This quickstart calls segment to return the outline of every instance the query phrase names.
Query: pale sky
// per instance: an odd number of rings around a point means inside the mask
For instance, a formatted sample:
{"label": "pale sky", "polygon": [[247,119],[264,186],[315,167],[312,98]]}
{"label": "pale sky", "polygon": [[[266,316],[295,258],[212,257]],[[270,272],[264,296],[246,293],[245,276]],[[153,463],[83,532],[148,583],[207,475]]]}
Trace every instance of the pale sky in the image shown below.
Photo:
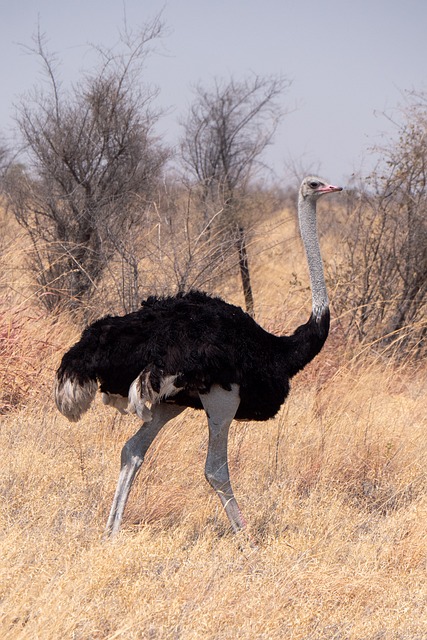
{"label": "pale sky", "polygon": [[214,77],[240,79],[252,73],[261,75],[282,74],[293,81],[283,100],[284,106],[290,110],[265,158],[280,178],[286,176],[285,165],[293,162],[303,169],[316,170],[333,182],[345,184],[355,169],[368,171],[373,161],[367,150],[394,132],[393,126],[383,113],[396,118],[405,90],[427,90],[427,0],[160,0],[0,0],[0,71],[2,91],[0,105],[0,134],[8,139],[13,129],[13,102],[33,85],[42,83],[38,61],[23,52],[18,43],[29,45],[39,22],[49,41],[48,50],[55,51],[63,62],[62,73],[64,80],[76,80],[88,61],[88,43],[112,45],[117,41],[125,6],[128,25],[138,27],[162,10],[168,31],[158,53],[148,60],[147,79],[160,88],[158,105],[172,108],[160,127],[169,145],[175,143],[179,133],[178,121],[192,100],[191,87],[200,81],[208,88]]}

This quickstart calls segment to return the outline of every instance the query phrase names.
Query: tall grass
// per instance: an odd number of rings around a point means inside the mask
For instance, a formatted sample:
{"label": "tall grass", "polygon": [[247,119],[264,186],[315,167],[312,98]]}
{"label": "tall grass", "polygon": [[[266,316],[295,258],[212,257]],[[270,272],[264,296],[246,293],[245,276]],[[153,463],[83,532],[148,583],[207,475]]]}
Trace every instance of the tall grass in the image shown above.
{"label": "tall grass", "polygon": [[[0,471],[1,509],[0,637],[6,639],[182,639],[403,640],[427,639],[426,470],[427,455],[425,397],[427,385],[426,366],[399,365],[368,350],[358,357],[343,344],[335,327],[320,358],[294,381],[291,397],[276,418],[266,423],[235,423],[230,435],[230,466],[236,494],[258,547],[255,551],[232,535],[223,510],[202,476],[208,434],[203,414],[187,411],[164,429],[147,457],[127,506],[122,532],[114,542],[101,540],[114,490],[122,444],[139,426],[136,418],[119,416],[98,401],[79,423],[70,425],[54,408],[50,389],[57,360],[78,334],[71,324],[42,317],[39,312],[15,300],[2,308],[0,378],[4,402],[0,436],[2,456]],[[271,328],[275,327],[275,299],[267,292],[265,267],[257,266],[255,284],[264,303],[262,311]],[[284,260],[282,273],[275,271],[277,288],[282,282],[285,300],[289,282],[305,279],[304,267]],[[303,311],[297,304],[291,313],[296,317]],[[304,292],[295,284],[298,301]],[[268,262],[268,250],[260,256]]]}

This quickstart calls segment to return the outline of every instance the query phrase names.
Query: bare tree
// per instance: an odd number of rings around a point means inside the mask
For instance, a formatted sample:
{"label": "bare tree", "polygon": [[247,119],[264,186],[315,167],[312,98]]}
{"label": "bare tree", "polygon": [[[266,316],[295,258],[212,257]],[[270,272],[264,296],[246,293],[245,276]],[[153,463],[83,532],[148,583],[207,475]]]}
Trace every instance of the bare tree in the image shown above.
{"label": "bare tree", "polygon": [[96,48],[97,64],[94,70],[87,72],[77,84],[67,91],[62,86],[54,56],[48,53],[44,37],[37,33],[32,53],[39,57],[48,80],[47,89],[36,88],[18,105],[17,122],[24,144],[25,171],[10,171],[6,176],[6,189],[9,206],[32,240],[31,266],[36,275],[42,302],[51,310],[61,306],[76,308],[89,296],[100,279],[113,253],[123,248],[122,239],[143,216],[161,174],[167,155],[152,131],[159,115],[152,107],[156,92],[141,85],[143,66],[152,44],[162,33],[163,24],[158,17],[136,34],[123,33],[119,50]]}
{"label": "bare tree", "polygon": [[224,211],[220,221],[224,233],[231,234],[238,252],[240,272],[247,312],[254,315],[254,305],[248,260],[245,221],[248,194],[257,169],[261,167],[260,159],[263,152],[271,142],[284,111],[278,100],[290,83],[282,77],[266,77],[255,76],[242,81],[231,80],[227,83],[217,80],[210,91],[198,85],[195,90],[195,97],[187,120],[183,123],[184,131],[181,148],[183,161],[193,180],[198,184],[201,207],[204,212],[207,233],[211,233],[210,212],[214,209]]}
{"label": "bare tree", "polygon": [[399,125],[397,138],[381,149],[382,161],[372,174],[365,188],[360,187],[349,195],[348,234],[346,244],[346,258],[349,268],[341,300],[343,308],[352,309],[350,325],[356,327],[360,338],[385,345],[394,351],[418,353],[425,352],[425,340],[427,335],[426,314],[427,274],[427,96],[423,94],[411,94],[403,113],[403,122]]}

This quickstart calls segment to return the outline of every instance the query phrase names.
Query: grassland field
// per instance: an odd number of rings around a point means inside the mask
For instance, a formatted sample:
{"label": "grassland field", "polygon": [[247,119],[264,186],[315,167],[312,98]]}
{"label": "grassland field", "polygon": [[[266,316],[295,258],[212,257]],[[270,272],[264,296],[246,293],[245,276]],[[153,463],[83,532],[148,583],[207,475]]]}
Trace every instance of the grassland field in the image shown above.
{"label": "grassland field", "polygon": [[[220,503],[202,477],[208,432],[203,414],[187,410],[162,431],[149,453],[131,494],[121,533],[112,542],[101,539],[117,480],[121,446],[139,426],[136,417],[121,416],[98,400],[78,424],[71,424],[55,410],[52,393],[53,375],[63,352],[76,340],[81,330],[66,317],[49,317],[33,300],[25,266],[25,237],[12,221],[4,220],[0,260],[0,343],[1,447],[0,484],[0,638],[6,640],[427,640],[427,462],[426,363],[392,360],[375,348],[350,346],[334,317],[330,338],[319,358],[294,380],[291,396],[275,419],[265,423],[235,423],[230,436],[230,468],[236,494],[258,548],[250,548],[244,537],[233,537]],[[250,249],[257,317],[270,331],[289,332],[310,313],[306,268],[294,223],[285,211],[268,221]],[[326,261],[339,260],[339,246],[328,231],[322,238]],[[233,302],[242,303],[237,281],[231,280],[226,291],[218,291]]]}

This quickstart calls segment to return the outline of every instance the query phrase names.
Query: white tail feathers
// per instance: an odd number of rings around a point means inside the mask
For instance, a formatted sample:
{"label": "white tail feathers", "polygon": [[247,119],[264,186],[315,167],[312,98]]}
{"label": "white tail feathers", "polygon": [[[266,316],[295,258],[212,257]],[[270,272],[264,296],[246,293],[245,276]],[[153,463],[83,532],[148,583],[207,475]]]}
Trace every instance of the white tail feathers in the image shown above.
{"label": "white tail feathers", "polygon": [[170,397],[178,393],[180,389],[174,385],[177,375],[165,376],[161,381],[160,387],[159,391],[155,391],[150,383],[150,370],[144,370],[134,381],[131,385],[129,390],[127,412],[130,413],[136,413],[141,420],[146,421],[151,420],[152,415],[150,409],[147,407],[146,402],[153,404],[157,403],[165,398]]}
{"label": "white tail feathers", "polygon": [[[160,388],[158,392],[153,389],[150,378],[151,370],[145,370],[132,382],[127,399],[117,394],[102,393],[102,399],[103,403],[114,407],[122,413],[136,413],[140,419],[146,422],[151,420],[152,414],[146,403],[154,404],[178,393],[180,389],[173,384],[178,376],[165,376],[160,382]],[[98,386],[96,381],[89,380],[81,385],[76,378],[65,377],[57,378],[55,388],[55,399],[56,405],[60,412],[72,422],[77,422],[90,406],[96,394]]]}
{"label": "white tail feathers", "polygon": [[60,412],[72,422],[77,422],[88,409],[94,398],[97,390],[97,381],[89,380],[81,385],[76,378],[63,377],[61,380],[57,379],[55,387],[55,399],[56,405]]}

